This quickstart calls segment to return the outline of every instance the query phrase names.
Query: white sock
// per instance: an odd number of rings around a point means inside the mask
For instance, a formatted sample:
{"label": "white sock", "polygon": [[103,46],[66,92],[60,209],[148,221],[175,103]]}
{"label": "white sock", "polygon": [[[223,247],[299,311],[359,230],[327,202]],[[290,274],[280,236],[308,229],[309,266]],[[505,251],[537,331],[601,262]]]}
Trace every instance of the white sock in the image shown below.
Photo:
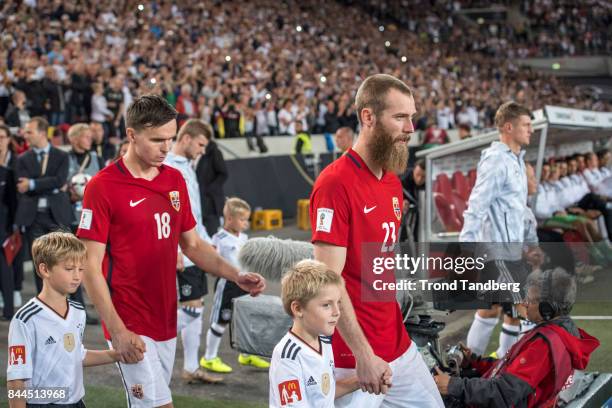
{"label": "white sock", "polygon": [[482,356],[485,352],[493,331],[498,322],[498,317],[488,318],[480,317],[477,312],[467,335],[467,347],[471,349],[474,354]]}
{"label": "white sock", "polygon": [[[197,370],[199,366],[198,355],[202,330],[202,315],[203,307],[199,307],[197,308],[193,308],[198,317],[191,316],[191,321],[184,327],[180,330],[183,348],[184,360],[184,370],[192,373]],[[184,310],[182,315],[187,315]]]}
{"label": "white sock", "polygon": [[520,330],[520,326],[516,326],[505,323],[503,323],[502,328],[499,339],[499,346],[496,352],[497,353],[497,357],[501,359],[507,352],[518,340]]}
{"label": "white sock", "polygon": [[533,329],[536,325],[536,324],[530,321],[526,320],[521,320],[520,331],[519,337],[518,338],[519,340],[528,332]]}
{"label": "white sock", "polygon": [[186,327],[195,319],[200,319],[203,311],[203,307],[197,307],[185,306],[177,308],[177,331],[180,332]]}
{"label": "white sock", "polygon": [[218,354],[218,350],[220,345],[223,334],[225,330],[226,326],[217,323],[213,323],[208,330],[207,334],[206,345],[205,359],[210,360],[216,358]]}

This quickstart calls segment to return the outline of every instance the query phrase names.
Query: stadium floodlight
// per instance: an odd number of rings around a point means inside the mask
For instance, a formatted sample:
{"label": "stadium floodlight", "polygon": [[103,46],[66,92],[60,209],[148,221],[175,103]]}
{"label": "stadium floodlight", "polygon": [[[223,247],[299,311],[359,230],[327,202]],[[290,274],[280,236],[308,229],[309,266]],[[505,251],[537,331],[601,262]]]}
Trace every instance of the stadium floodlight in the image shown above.
{"label": "stadium floodlight", "polygon": [[230,62],[231,60],[231,56],[227,55],[226,57],[225,55],[225,60],[226,62]]}
{"label": "stadium floodlight", "polygon": [[150,81],[151,84],[154,85],[156,84],[156,80],[155,78],[151,78]]}
{"label": "stadium floodlight", "polygon": [[552,65],[552,69],[555,70],[559,70],[561,67],[560,63],[553,63]]}
{"label": "stadium floodlight", "polygon": [[380,32],[384,32],[385,31],[385,27],[382,25],[380,25],[378,29],[379,29]]}
{"label": "stadium floodlight", "polygon": [[302,26],[301,25],[297,25],[296,27],[296,31],[299,32],[303,31],[302,30]]}
{"label": "stadium floodlight", "polygon": [[385,41],[385,47],[388,47],[386,48],[390,47],[391,43],[390,41]]}
{"label": "stadium floodlight", "polygon": [[271,95],[270,93],[266,93],[265,98],[266,100],[270,100],[272,96]]}
{"label": "stadium floodlight", "polygon": [[142,12],[144,10],[144,6],[143,4],[139,4],[137,8],[139,9],[137,10]]}
{"label": "stadium floodlight", "polygon": [[406,61],[407,63],[407,58],[406,56],[402,56],[401,58],[401,62],[405,63]]}
{"label": "stadium floodlight", "polygon": [[327,78],[323,75],[321,75],[320,80],[320,82],[325,83],[327,80]]}

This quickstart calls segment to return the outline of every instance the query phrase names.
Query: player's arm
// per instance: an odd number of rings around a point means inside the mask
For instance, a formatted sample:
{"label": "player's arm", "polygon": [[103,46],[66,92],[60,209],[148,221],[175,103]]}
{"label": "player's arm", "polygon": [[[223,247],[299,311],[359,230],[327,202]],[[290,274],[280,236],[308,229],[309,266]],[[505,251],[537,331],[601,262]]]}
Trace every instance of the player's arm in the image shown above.
{"label": "player's arm", "polygon": [[108,286],[102,273],[101,267],[105,251],[105,244],[93,240],[83,239],[87,250],[87,266],[84,273],[83,282],[88,295],[94,304],[100,316],[104,322],[111,336],[113,347],[118,351],[121,356],[120,361],[127,363],[134,363],[143,359],[143,354],[146,350],[145,345],[141,338],[134,333],[128,330],[122,320],[119,316],[112,302]]}
{"label": "player's arm", "polygon": [[482,228],[482,224],[486,217],[491,204],[498,192],[499,179],[503,176],[503,170],[495,159],[495,157],[487,157],[479,164],[476,183],[470,195],[468,206],[464,213],[464,224],[460,234],[459,240],[462,242],[478,242]]}
{"label": "player's arm", "polygon": [[[338,329],[343,338],[355,356],[357,373],[362,390],[376,394],[385,393],[388,385],[390,385],[391,370],[387,362],[375,355],[358,322],[352,303],[344,286],[343,285],[340,305],[341,315],[338,324]],[[314,259],[324,263],[340,276],[344,268],[347,252],[346,248],[317,241],[314,245]]]}
{"label": "player's arm", "polygon": [[102,365],[114,363],[120,361],[120,357],[119,353],[115,350],[87,350],[85,357],[83,360],[83,367],[89,367]]}
{"label": "player's arm", "polygon": [[181,233],[179,244],[183,253],[199,268],[212,274],[236,283],[244,290],[249,292],[253,296],[260,294],[265,288],[265,279],[260,275],[256,273],[246,272],[241,272],[222,258],[214,248],[203,240],[196,232],[195,228]]}
{"label": "player's arm", "polygon": [[361,388],[359,382],[358,377],[352,377],[336,381],[335,394],[334,398],[337,399],[345,395],[353,392]]}
{"label": "player's arm", "polygon": [[[15,380],[7,381],[7,389],[8,395],[11,395],[11,391],[16,392],[16,395],[24,395],[19,393],[19,391],[25,390],[25,380],[21,379]],[[26,408],[26,398],[19,398],[15,397],[13,398],[8,398],[9,406],[11,408]]]}

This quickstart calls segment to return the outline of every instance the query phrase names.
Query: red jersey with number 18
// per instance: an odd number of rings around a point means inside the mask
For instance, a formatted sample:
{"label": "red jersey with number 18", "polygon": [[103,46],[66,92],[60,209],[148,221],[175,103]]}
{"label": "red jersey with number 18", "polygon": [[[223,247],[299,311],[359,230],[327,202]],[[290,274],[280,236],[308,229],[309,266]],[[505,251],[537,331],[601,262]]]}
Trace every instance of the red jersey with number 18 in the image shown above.
{"label": "red jersey with number 18", "polygon": [[[152,181],[133,177],[125,166],[123,160],[119,159],[102,170],[87,184],[84,195],[82,215],[77,233],[78,238],[93,240],[107,245],[102,270],[108,284],[113,304],[128,329],[138,334],[149,337],[156,341],[164,341],[177,337],[176,257],[180,234],[196,227],[184,179],[179,171],[163,164],[159,169],[159,173]],[[109,334],[104,326],[105,337],[110,340]]]}
{"label": "red jersey with number 18", "polygon": [[[346,154],[325,168],[316,181],[310,200],[310,217],[312,228],[312,243],[321,242],[347,248],[346,260],[342,275],[358,321],[375,354],[388,362],[395,360],[407,350],[410,344],[410,339],[406,331],[394,291],[376,292],[374,281],[395,282],[394,270],[378,274],[373,271],[374,258],[386,258],[394,256],[393,247],[397,241],[401,216],[402,194],[401,183],[396,175],[386,171],[380,180],[372,173],[358,154],[351,148]],[[355,368],[355,360],[353,354],[336,329],[332,339],[335,363],[338,368]]]}

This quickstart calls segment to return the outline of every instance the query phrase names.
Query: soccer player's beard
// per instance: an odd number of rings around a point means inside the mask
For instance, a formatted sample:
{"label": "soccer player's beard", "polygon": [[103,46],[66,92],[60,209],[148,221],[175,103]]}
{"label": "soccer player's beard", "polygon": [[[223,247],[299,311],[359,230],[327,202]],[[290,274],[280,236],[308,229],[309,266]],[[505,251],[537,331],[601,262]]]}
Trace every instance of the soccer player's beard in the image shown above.
{"label": "soccer player's beard", "polygon": [[406,171],[408,159],[408,147],[407,143],[396,143],[392,133],[381,123],[377,122],[374,128],[374,138],[370,144],[371,160],[377,165],[387,171],[391,171],[399,175],[403,174]]}

